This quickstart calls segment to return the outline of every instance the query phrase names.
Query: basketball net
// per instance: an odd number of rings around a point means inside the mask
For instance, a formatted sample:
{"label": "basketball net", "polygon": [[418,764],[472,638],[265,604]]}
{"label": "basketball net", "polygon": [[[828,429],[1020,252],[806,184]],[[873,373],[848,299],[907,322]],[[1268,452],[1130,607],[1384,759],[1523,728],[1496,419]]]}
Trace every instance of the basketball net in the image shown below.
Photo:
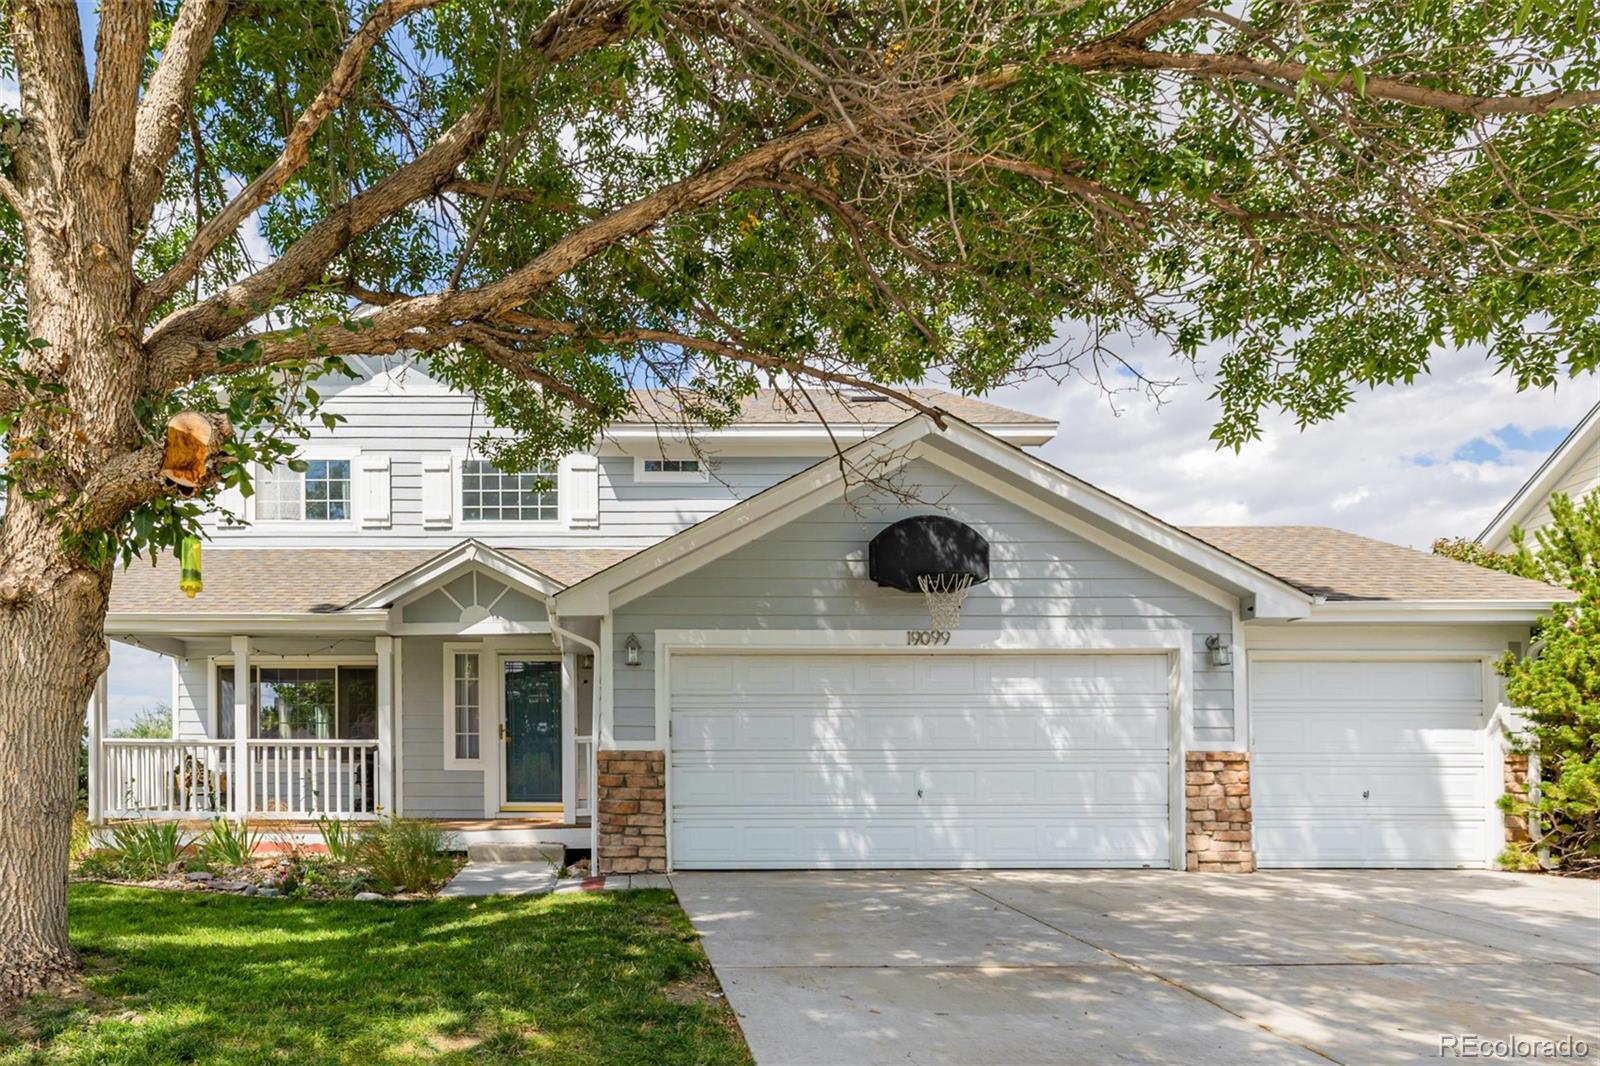
{"label": "basketball net", "polygon": [[974,582],[974,575],[965,573],[922,574],[917,577],[918,586],[924,596],[932,627],[936,630],[951,631],[958,627],[962,604]]}

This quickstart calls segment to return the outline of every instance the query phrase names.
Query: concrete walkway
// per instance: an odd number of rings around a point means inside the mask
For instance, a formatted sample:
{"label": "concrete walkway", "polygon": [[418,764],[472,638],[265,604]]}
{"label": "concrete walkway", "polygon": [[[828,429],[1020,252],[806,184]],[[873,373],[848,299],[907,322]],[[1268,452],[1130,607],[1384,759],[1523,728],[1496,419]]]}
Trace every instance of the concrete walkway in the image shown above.
{"label": "concrete walkway", "polygon": [[1165,871],[678,874],[673,879],[760,1065],[811,1063],[1399,1063],[1440,1057],[1442,1038],[1577,1038],[1600,1057],[1600,882],[1484,872],[1278,872],[1247,875],[1192,875]]}
{"label": "concrete walkway", "polygon": [[554,889],[557,881],[552,863],[546,861],[529,862],[470,862],[437,894],[444,898],[499,896],[527,896],[548,894]]}

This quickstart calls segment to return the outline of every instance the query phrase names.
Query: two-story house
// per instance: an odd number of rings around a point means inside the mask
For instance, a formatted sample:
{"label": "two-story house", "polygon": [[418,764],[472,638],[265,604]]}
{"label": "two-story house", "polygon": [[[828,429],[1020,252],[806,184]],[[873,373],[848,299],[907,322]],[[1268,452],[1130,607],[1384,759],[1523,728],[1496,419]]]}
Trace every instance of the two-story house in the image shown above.
{"label": "two-story house", "polygon": [[399,363],[378,363],[326,401],[346,422],[310,437],[304,470],[259,470],[253,497],[225,499],[207,525],[203,593],[185,599],[173,559],[118,574],[107,633],[172,658],[175,739],[143,742],[105,738],[103,695],[90,718],[93,818],[246,816],[305,832],[318,814],[361,819],[381,810],[446,821],[468,841],[549,842],[594,849],[600,871],[735,867],[1140,866],[1238,870],[1260,865],[1484,866],[1500,848],[1500,687],[1490,666],[1563,591],[1333,530],[1304,527],[1178,529],[1045,462],[1032,451],[1055,433],[1050,420],[930,389],[945,418],[914,414],[876,396],[822,395],[794,409],[768,392],[751,398],[734,424],[686,440],[650,393],[592,449],[541,473],[500,472],[473,445],[491,430],[472,400]]}

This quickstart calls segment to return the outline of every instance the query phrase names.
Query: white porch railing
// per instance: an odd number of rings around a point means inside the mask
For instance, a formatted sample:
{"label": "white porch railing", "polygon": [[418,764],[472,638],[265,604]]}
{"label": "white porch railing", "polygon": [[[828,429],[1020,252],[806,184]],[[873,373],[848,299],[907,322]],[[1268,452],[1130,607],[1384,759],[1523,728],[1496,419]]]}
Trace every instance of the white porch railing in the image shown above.
{"label": "white porch railing", "polygon": [[595,777],[595,742],[592,736],[574,737],[575,777],[575,792],[574,813],[575,817],[592,817]]}
{"label": "white porch railing", "polygon": [[106,767],[105,810],[110,818],[212,816],[237,811],[239,779],[235,769],[235,749],[231,741],[106,738],[101,744]]}
{"label": "white porch railing", "polygon": [[319,817],[362,818],[377,816],[378,740],[247,740],[248,772],[239,773],[236,743],[230,740],[107,739],[103,743],[106,818],[266,817],[292,819]]}
{"label": "white porch railing", "polygon": [[251,740],[247,742],[251,767],[249,814],[282,818],[312,818],[322,815],[347,818],[374,817],[377,810],[378,740]]}

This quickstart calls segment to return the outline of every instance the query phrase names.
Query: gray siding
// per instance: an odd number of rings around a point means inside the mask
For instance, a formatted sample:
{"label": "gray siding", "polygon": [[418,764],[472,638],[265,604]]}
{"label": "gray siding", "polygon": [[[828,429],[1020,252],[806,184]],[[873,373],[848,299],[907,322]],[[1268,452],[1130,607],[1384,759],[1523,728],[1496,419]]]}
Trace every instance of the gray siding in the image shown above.
{"label": "gray siding", "polygon": [[[918,498],[938,502],[938,506],[862,499],[828,504],[615,612],[615,729],[619,741],[654,740],[653,632],[657,629],[902,629],[928,626],[920,597],[875,586],[867,577],[866,548],[872,536],[885,525],[913,514],[943,511],[977,528],[990,541],[992,580],[971,592],[962,613],[962,629],[1022,629],[1095,625],[1124,629],[1149,628],[1176,621],[1193,628],[1195,647],[1195,739],[1200,745],[1230,741],[1233,727],[1233,669],[1210,667],[1202,642],[1208,633],[1231,633],[1230,612],[1024,510],[922,461],[907,471]],[[621,645],[630,631],[645,645],[641,666],[632,669],[623,664]]]}
{"label": "gray siding", "polygon": [[411,816],[457,818],[482,816],[484,809],[484,787],[482,771],[448,771],[443,768],[444,739],[443,686],[443,646],[446,638],[403,637],[401,690],[403,795],[404,813]]}
{"label": "gray siding", "polygon": [[176,699],[174,710],[175,736],[180,739],[201,739],[209,736],[211,731],[208,658],[202,656],[185,658],[173,658],[172,663],[176,682],[174,690]]}
{"label": "gray siding", "polygon": [[[471,397],[447,392],[413,370],[406,379],[411,390],[397,393],[376,390],[360,382],[324,386],[324,411],[345,418],[331,432],[319,423],[309,427],[308,454],[382,454],[390,458],[390,527],[371,530],[344,523],[224,526],[215,512],[204,520],[217,546],[393,548],[446,548],[471,535],[500,547],[644,547],[691,526],[817,462],[816,457],[708,456],[714,472],[704,483],[641,483],[635,480],[631,455],[602,454],[599,472],[599,528],[570,529],[557,525],[529,524],[525,532],[497,526],[480,532],[458,518],[449,527],[424,529],[422,519],[422,454],[464,453],[471,444],[494,431]],[[361,500],[360,462],[352,461],[352,500]]]}

